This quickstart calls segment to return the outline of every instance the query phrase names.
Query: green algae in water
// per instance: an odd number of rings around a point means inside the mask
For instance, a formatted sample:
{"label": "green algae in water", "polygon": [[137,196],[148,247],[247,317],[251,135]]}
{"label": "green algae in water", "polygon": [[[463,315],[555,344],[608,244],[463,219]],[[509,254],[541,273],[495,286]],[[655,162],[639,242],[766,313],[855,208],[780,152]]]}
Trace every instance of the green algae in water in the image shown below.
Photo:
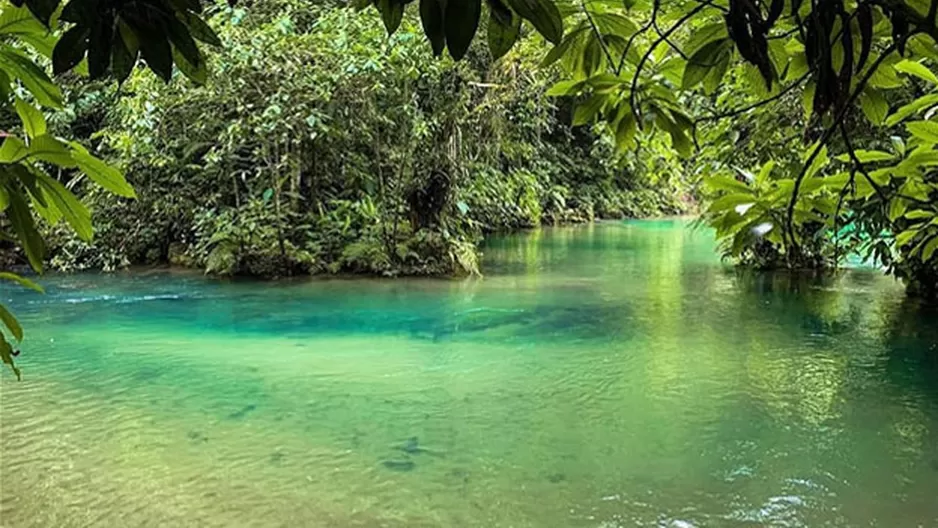
{"label": "green algae in water", "polygon": [[5,371],[0,382],[0,519],[4,526],[743,526],[938,525],[938,342],[934,312],[905,300],[898,284],[873,272],[857,270],[835,280],[813,280],[778,274],[740,274],[721,266],[708,233],[691,231],[682,221],[655,221],[551,229],[493,239],[485,248],[487,276],[482,280],[321,280],[268,283],[210,281],[190,274],[49,277],[45,296],[4,288],[27,331],[20,384]]}

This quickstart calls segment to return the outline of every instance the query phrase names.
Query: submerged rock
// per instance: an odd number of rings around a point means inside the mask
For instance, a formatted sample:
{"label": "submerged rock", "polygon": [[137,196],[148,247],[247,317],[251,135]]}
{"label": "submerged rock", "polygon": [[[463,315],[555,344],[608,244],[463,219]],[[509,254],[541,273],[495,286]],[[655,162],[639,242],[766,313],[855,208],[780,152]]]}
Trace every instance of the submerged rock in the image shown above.
{"label": "submerged rock", "polygon": [[416,465],[413,461],[409,460],[385,460],[382,464],[387,468],[391,470],[403,472],[407,472],[411,471],[415,469]]}
{"label": "submerged rock", "polygon": [[241,419],[245,417],[249,413],[256,410],[257,406],[254,404],[250,404],[245,406],[241,409],[228,415],[228,419]]}
{"label": "submerged rock", "polygon": [[190,440],[195,441],[207,442],[208,438],[204,436],[201,432],[197,431],[188,431],[187,436]]}
{"label": "submerged rock", "polygon": [[420,445],[418,436],[414,436],[407,439],[403,445],[397,446],[394,448],[411,455],[427,454],[440,457],[444,456],[442,452],[426,448]]}

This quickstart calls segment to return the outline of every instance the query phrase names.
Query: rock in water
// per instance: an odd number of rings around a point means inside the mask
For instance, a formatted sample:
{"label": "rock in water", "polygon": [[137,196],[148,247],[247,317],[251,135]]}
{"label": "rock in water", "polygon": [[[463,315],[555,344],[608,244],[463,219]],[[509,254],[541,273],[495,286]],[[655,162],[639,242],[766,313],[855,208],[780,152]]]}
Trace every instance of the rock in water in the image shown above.
{"label": "rock in water", "polygon": [[250,404],[245,406],[241,409],[228,415],[228,419],[240,419],[245,417],[249,413],[255,410],[258,407],[254,404]]}
{"label": "rock in water", "polygon": [[422,450],[419,446],[419,442],[418,437],[414,436],[409,438],[401,449],[405,452],[411,454],[416,454],[421,452]]}
{"label": "rock in water", "polygon": [[414,462],[409,460],[384,460],[383,465],[387,468],[395,471],[406,472],[412,471],[416,466]]}

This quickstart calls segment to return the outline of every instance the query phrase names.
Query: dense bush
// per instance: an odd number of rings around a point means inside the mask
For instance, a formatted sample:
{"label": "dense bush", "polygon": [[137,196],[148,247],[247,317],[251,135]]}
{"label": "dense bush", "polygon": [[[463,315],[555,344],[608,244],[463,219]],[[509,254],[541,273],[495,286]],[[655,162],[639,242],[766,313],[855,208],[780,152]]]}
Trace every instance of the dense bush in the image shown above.
{"label": "dense bush", "polygon": [[677,167],[651,178],[614,159],[609,141],[586,127],[570,130],[570,107],[544,95],[556,73],[535,67],[540,59],[534,44],[517,46],[508,57],[495,62],[483,47],[473,47],[463,62],[433,58],[415,27],[407,26],[388,39],[373,13],[281,0],[261,8],[219,6],[211,20],[226,46],[210,56],[211,79],[201,87],[178,75],[168,86],[152,75],[134,75],[119,89],[76,81],[71,112],[59,118],[60,126],[94,139],[128,175],[140,199],[131,202],[88,189],[85,196],[95,211],[96,238],[87,244],[62,231],[51,236],[53,264],[61,269],[112,268],[133,264],[170,263],[204,267],[211,273],[269,276],[327,272],[383,274],[445,274],[477,272],[475,245],[483,233],[549,223],[672,213],[682,210],[683,175]]}

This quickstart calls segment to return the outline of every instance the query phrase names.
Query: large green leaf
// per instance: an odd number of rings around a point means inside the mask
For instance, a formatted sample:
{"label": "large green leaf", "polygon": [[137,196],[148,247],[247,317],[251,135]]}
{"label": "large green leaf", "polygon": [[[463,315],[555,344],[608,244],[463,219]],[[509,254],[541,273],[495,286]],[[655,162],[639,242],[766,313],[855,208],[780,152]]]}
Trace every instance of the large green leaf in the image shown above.
{"label": "large green leaf", "polygon": [[67,189],[58,181],[43,173],[36,172],[37,182],[45,194],[55,205],[78,236],[86,242],[92,239],[93,233],[90,213],[84,205]]}
{"label": "large green leaf", "polygon": [[458,60],[464,57],[475,34],[478,26],[481,14],[481,0],[466,0],[452,1],[446,3],[444,11],[444,31],[447,48],[454,59]]}
{"label": "large green leaf", "polygon": [[23,53],[8,47],[0,47],[0,67],[9,77],[19,79],[23,85],[34,97],[39,104],[49,107],[60,108],[62,101],[62,94],[60,90],[51,80],[48,75]]}
{"label": "large green leaf", "polygon": [[0,304],[0,319],[17,341],[22,341],[23,337],[23,331],[21,325],[13,314],[9,312],[3,304]]}
{"label": "large green leaf", "polygon": [[509,5],[522,17],[530,22],[541,35],[554,44],[559,44],[563,37],[563,21],[560,13],[553,0],[508,0]]}
{"label": "large green leaf", "polygon": [[20,285],[34,290],[40,293],[44,293],[44,289],[38,284],[20,275],[8,272],[0,272],[0,280],[15,282]]}
{"label": "large green leaf", "polygon": [[0,147],[0,162],[5,163],[15,163],[21,161],[26,157],[28,150],[26,144],[21,140],[14,136],[7,136]]}
{"label": "large green leaf", "polygon": [[382,17],[382,20],[389,34],[393,34],[398,28],[402,20],[404,5],[401,0],[377,0],[376,5]]}
{"label": "large green leaf", "polygon": [[607,101],[607,96],[600,94],[596,94],[591,96],[576,106],[573,118],[573,125],[578,126],[587,124],[594,118]]}
{"label": "large green leaf", "polygon": [[104,188],[120,196],[135,198],[136,195],[133,189],[119,170],[90,154],[81,146],[74,142],[70,144],[73,149],[71,155],[77,164],[79,169],[95,182]]}
{"label": "large green leaf", "polygon": [[487,35],[489,48],[494,58],[498,58],[504,55],[509,51],[516,41],[519,35],[521,18],[515,14],[499,0],[489,0],[490,12]]}
{"label": "large green leaf", "polygon": [[719,198],[712,203],[708,209],[709,214],[720,213],[734,208],[741,205],[757,203],[757,200],[753,194],[749,193],[735,193],[725,195]]}
{"label": "large green leaf", "polygon": [[718,67],[723,59],[722,54],[727,51],[727,47],[728,39],[718,39],[707,44],[701,48],[689,58],[685,66],[681,83],[683,89],[690,89],[702,82],[712,69]]}
{"label": "large green leaf", "polygon": [[419,0],[420,16],[425,35],[429,41],[434,55],[439,57],[445,47],[445,37],[443,23],[443,8],[441,4],[441,0]]}
{"label": "large green leaf", "polygon": [[66,168],[71,168],[77,165],[66,145],[54,137],[49,134],[43,134],[33,139],[29,145],[28,150],[28,155],[31,160],[39,160]]}
{"label": "large green leaf", "polygon": [[193,65],[186,56],[182,54],[176,46],[173,46],[172,51],[175,64],[183,74],[198,85],[202,85],[207,82],[208,72],[205,60],[200,60],[198,65]]}
{"label": "large green leaf", "polygon": [[6,185],[10,198],[10,204],[7,213],[12,228],[18,237],[32,268],[38,272],[42,271],[45,252],[45,246],[41,236],[36,229],[34,220],[22,191],[15,185]]}
{"label": "large green leaf", "polygon": [[880,90],[872,88],[867,88],[860,95],[859,100],[861,108],[864,114],[871,123],[875,125],[882,125],[889,111],[889,106],[887,101]]}
{"label": "large green leaf", "polygon": [[221,41],[213,29],[207,24],[197,15],[191,12],[177,11],[175,15],[187,26],[192,37],[208,44],[215,46],[223,46]]}
{"label": "large green leaf", "polygon": [[936,249],[938,249],[938,236],[933,236],[927,243],[924,247],[922,251],[922,262],[928,262],[932,257],[935,253]]}
{"label": "large green leaf", "polygon": [[918,121],[914,122],[906,123],[906,127],[912,135],[930,144],[934,144],[938,143],[938,123],[931,121]]}
{"label": "large green leaf", "polygon": [[899,108],[888,117],[884,123],[888,126],[893,126],[905,119],[921,111],[932,107],[938,103],[938,94],[933,93],[922,96]]}
{"label": "large green leaf", "polygon": [[10,344],[6,340],[5,336],[0,332],[0,360],[9,366],[16,376],[18,380],[21,379],[21,372],[15,365],[13,358],[13,350]]}
{"label": "large green leaf", "polygon": [[52,60],[54,73],[58,75],[70,70],[80,63],[83,58],[88,47],[88,38],[90,34],[90,30],[85,26],[75,26],[65,32],[56,45],[53,51]]}
{"label": "large green leaf", "polygon": [[29,138],[33,138],[45,134],[46,130],[46,122],[42,112],[17,96],[15,102],[15,109],[23,124],[24,130]]}
{"label": "large green leaf", "polygon": [[908,59],[904,59],[895,64],[895,69],[901,72],[918,77],[932,84],[938,85],[938,77],[936,77],[934,73],[921,63]]}
{"label": "large green leaf", "polygon": [[5,4],[0,12],[0,35],[20,35],[43,34],[48,32],[48,29],[44,26],[24,7],[17,7],[13,5]]}

